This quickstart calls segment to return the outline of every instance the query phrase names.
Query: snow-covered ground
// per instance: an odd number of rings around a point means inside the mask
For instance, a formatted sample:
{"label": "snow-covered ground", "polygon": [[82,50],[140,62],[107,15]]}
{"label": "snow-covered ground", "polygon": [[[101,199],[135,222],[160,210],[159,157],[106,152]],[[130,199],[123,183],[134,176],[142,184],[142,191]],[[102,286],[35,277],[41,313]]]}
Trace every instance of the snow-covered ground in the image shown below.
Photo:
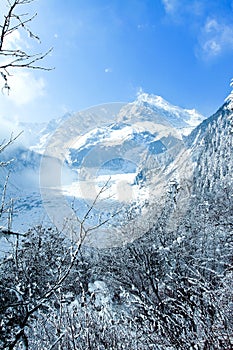
{"label": "snow-covered ground", "polygon": [[[182,136],[186,134],[204,119],[198,112],[174,106],[167,102],[162,97],[141,93],[133,103],[116,105],[112,104],[96,107],[83,113],[68,114],[61,118],[51,121],[47,124],[21,124],[24,131],[23,137],[17,148],[17,142],[11,150],[5,154],[5,159],[15,159],[11,166],[12,172],[8,186],[8,198],[14,198],[14,213],[13,228],[20,232],[24,232],[30,227],[43,224],[50,225],[53,220],[54,215],[59,216],[60,222],[64,221],[66,212],[63,208],[64,203],[67,208],[72,207],[80,218],[84,217],[90,206],[94,203],[93,215],[88,218],[93,225],[100,216],[105,219],[119,210],[124,213],[120,220],[127,216],[131,206],[138,216],[145,210],[145,203],[149,201],[156,191],[161,192],[163,185],[155,186],[161,173],[166,176],[172,169],[173,158],[182,147]],[[108,227],[115,224],[118,218],[114,217],[114,222],[108,222]],[[2,185],[6,174],[0,174]],[[42,173],[47,182],[41,183]],[[148,186],[148,177],[154,186]],[[45,168],[41,171],[41,165],[46,164]],[[5,214],[4,225],[8,222]],[[153,171],[158,178],[153,178]],[[57,167],[52,166],[53,160]],[[94,202],[97,196],[99,201]]]}

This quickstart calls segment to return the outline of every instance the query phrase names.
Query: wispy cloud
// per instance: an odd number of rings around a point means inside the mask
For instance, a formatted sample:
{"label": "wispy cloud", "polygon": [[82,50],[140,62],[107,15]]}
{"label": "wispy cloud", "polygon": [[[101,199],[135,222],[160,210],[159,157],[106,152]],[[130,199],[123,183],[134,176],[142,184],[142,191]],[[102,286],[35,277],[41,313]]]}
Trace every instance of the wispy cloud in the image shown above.
{"label": "wispy cloud", "polygon": [[161,0],[164,7],[165,13],[169,16],[176,22],[176,21],[180,21],[181,19],[185,20],[185,16],[190,15],[194,18],[203,15],[206,5],[202,2],[204,1],[196,0]]}
{"label": "wispy cloud", "polygon": [[161,2],[162,2],[167,19],[171,21],[176,24],[183,25],[187,25],[191,28],[194,24],[200,24],[200,20],[201,22],[205,16],[205,12],[209,9],[209,5],[200,0],[161,0]]}
{"label": "wispy cloud", "polygon": [[1,125],[0,134],[0,142],[1,144],[4,140],[8,140],[9,139],[11,134],[13,134],[14,137],[22,131],[18,125],[18,119],[16,115],[11,119],[7,119],[3,117],[0,114],[0,121]]}
{"label": "wispy cloud", "polygon": [[8,77],[8,82],[11,88],[11,89],[8,95],[7,91],[1,90],[4,84],[4,81],[0,80],[0,103],[1,107],[0,114],[0,141],[5,137],[9,137],[12,131],[15,134],[19,133],[18,120],[26,118],[24,114],[25,109],[33,105],[40,97],[46,93],[45,88],[45,81],[41,78],[36,78],[33,72],[26,71],[22,71],[14,72],[13,71],[14,75]]}
{"label": "wispy cloud", "polygon": [[[20,94],[17,87],[17,92],[14,90],[17,86],[12,86],[12,90],[9,95],[2,94],[0,90],[0,103],[1,107],[0,114],[0,144],[4,139],[9,140],[11,133],[15,136],[25,129],[20,125],[20,121],[31,121],[35,120],[34,112],[34,108],[29,109],[30,106],[34,106],[33,105],[32,99],[30,104],[29,99],[35,98],[35,85],[33,88],[34,92],[28,95],[28,90],[32,87],[32,83],[27,89],[25,95],[23,92]],[[17,145],[21,144],[27,147],[29,141],[24,134],[20,136],[18,142],[17,140]],[[22,97],[24,105],[19,105],[20,100]],[[27,101],[29,104],[25,104]],[[38,102],[37,107],[38,108],[39,103]]]}
{"label": "wispy cloud", "polygon": [[[22,39],[19,31],[13,31],[13,32],[5,37],[3,44],[3,50],[22,50],[23,41]],[[14,57],[9,56],[5,55],[1,55],[0,58],[0,63],[1,65],[6,64],[14,60]]]}
{"label": "wispy cloud", "polygon": [[215,18],[207,18],[207,19],[202,29],[199,37],[200,47],[199,52],[204,58],[208,58],[215,57],[228,50],[233,50],[233,23],[226,23]]}
{"label": "wispy cloud", "polygon": [[145,29],[146,25],[144,24],[137,24],[137,28],[138,30],[142,30]]}
{"label": "wispy cloud", "polygon": [[8,97],[14,104],[19,105],[24,105],[30,103],[39,97],[45,95],[45,83],[44,79],[35,77],[32,72],[26,71],[19,71],[14,74],[8,78],[8,84],[12,88]]}
{"label": "wispy cloud", "polygon": [[164,6],[166,13],[171,14],[173,15],[177,10],[179,6],[179,2],[176,0],[162,0],[162,2]]}
{"label": "wispy cloud", "polygon": [[104,72],[107,73],[112,73],[112,68],[110,67],[106,67],[108,68],[105,68]]}
{"label": "wispy cloud", "polygon": [[[229,12],[227,7],[221,7],[221,4],[210,1],[211,2],[205,2],[198,0],[161,0],[162,4],[163,4],[167,19],[176,25],[185,25],[192,35],[193,36],[194,34],[197,39],[194,49],[197,58],[207,60],[220,55],[224,53],[228,50],[233,50],[233,23],[232,18],[229,17]],[[232,6],[233,8],[233,1]]]}
{"label": "wispy cloud", "polygon": [[23,50],[24,48],[28,48],[30,47],[26,40],[23,38],[19,31],[15,30],[4,38],[3,47],[4,50]]}

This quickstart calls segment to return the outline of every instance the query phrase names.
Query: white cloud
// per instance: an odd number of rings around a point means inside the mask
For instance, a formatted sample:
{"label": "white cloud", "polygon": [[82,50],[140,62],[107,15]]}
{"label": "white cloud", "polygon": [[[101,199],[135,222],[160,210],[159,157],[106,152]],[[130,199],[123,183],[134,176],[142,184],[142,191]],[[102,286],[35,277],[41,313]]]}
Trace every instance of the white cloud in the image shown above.
{"label": "white cloud", "polygon": [[0,142],[1,144],[4,140],[8,140],[13,132],[13,136],[15,136],[21,132],[22,131],[18,126],[18,122],[17,117],[16,117],[11,120],[4,118],[0,116],[1,129],[0,130]]}
{"label": "white cloud", "polygon": [[207,54],[209,56],[214,56],[218,55],[221,51],[222,49],[220,44],[213,39],[212,39],[205,42],[202,47],[204,54]]}
{"label": "white cloud", "polygon": [[11,88],[8,98],[15,104],[20,106],[21,105],[25,105],[33,101],[39,97],[45,95],[45,84],[44,79],[35,77],[32,72],[26,71],[20,71],[13,73],[13,75],[8,77],[8,83]]}
{"label": "white cloud", "polygon": [[137,28],[140,32],[141,31],[148,29],[150,29],[153,28],[151,29],[155,28],[155,25],[151,24],[153,25],[149,25],[148,23],[140,23],[142,24],[137,24]]}
{"label": "white cloud", "polygon": [[[40,96],[45,95],[45,81],[41,78],[36,78],[32,72],[28,71],[14,72],[14,75],[8,78],[8,82],[11,88],[9,94],[1,88],[4,86],[4,81],[0,79],[0,107],[1,105],[0,114],[0,141],[4,138],[8,138],[11,133],[17,134],[21,130],[18,125],[18,121],[23,121],[31,115],[28,115],[31,106],[33,111],[33,106],[38,106],[37,104]],[[31,117],[33,118],[33,112]]]}
{"label": "white cloud", "polygon": [[10,50],[19,49],[19,44],[21,40],[19,31],[15,31],[8,35],[6,36],[4,41],[4,45],[3,48],[7,50]]}
{"label": "white cloud", "polygon": [[4,37],[3,48],[5,50],[22,50],[23,48],[24,47],[29,48],[29,46],[26,41],[22,38],[22,36],[18,30],[16,30]]}
{"label": "white cloud", "polygon": [[138,30],[143,30],[145,27],[145,25],[143,24],[138,24],[137,27]]}
{"label": "white cloud", "polygon": [[221,16],[218,12],[218,6],[212,6],[210,2],[205,2],[198,0],[161,0],[165,10],[168,19],[177,25],[185,25],[192,35],[195,33],[197,39],[196,50],[196,56],[200,59],[209,59],[213,57],[216,57],[230,50],[233,50],[233,22],[226,8]]}
{"label": "white cloud", "polygon": [[166,14],[175,22],[181,23],[186,22],[187,18],[191,17],[194,21],[203,14],[205,9],[205,5],[203,1],[197,0],[161,0],[165,10]]}
{"label": "white cloud", "polygon": [[165,11],[169,14],[174,14],[172,13],[176,12],[177,8],[179,4],[177,0],[162,0],[163,6],[164,4]]}
{"label": "white cloud", "polygon": [[[14,72],[14,76],[10,76],[8,80],[11,88],[8,95],[7,91],[2,90],[3,84],[4,86],[4,81],[0,79],[0,127],[0,141],[7,137],[8,139],[12,131],[16,135],[23,129],[19,127],[19,121],[27,121],[34,120],[35,115],[40,115],[38,112],[40,109],[42,99],[40,99],[42,95],[45,96],[45,81],[41,78],[37,78],[34,74],[34,72],[27,71]],[[19,140],[26,144],[27,140],[24,140],[24,138],[22,135]]]}
{"label": "white cloud", "polygon": [[104,73],[112,73],[112,68],[108,67],[107,68],[106,67],[104,71],[106,72]]}
{"label": "white cloud", "polygon": [[[14,51],[19,50],[24,51],[26,47],[26,49],[30,48],[30,47],[24,39],[22,39],[22,37],[19,31],[16,30],[11,33],[4,38],[3,46],[3,50],[10,50]],[[13,61],[16,57],[12,55],[12,56],[1,55],[0,58],[0,65],[5,65]]]}
{"label": "white cloud", "polygon": [[205,23],[200,36],[200,43],[201,53],[205,58],[209,58],[220,55],[222,53],[229,50],[233,50],[233,24],[225,23],[214,18],[208,18]]}
{"label": "white cloud", "polygon": [[205,25],[204,29],[206,33],[210,33],[216,31],[218,31],[219,27],[219,26],[218,22],[214,19],[208,19],[205,24]]}

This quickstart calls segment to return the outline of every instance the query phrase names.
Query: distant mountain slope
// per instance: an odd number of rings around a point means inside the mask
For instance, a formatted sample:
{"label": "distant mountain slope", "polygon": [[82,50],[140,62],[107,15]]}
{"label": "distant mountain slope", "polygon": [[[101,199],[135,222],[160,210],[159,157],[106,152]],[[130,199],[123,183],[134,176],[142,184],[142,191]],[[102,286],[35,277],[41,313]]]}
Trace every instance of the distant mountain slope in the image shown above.
{"label": "distant mountain slope", "polygon": [[[190,132],[204,117],[194,110],[187,110],[170,104],[161,97],[143,93],[138,95],[136,101],[128,104],[111,104],[94,107],[82,112],[67,114],[61,118],[52,120],[48,123],[21,123],[20,127],[25,130],[17,148],[17,142],[3,157],[7,159],[12,158],[16,160],[11,164],[12,172],[9,183],[9,194],[17,199],[15,205],[25,210],[29,213],[33,206],[34,210],[30,215],[32,220],[35,214],[35,203],[39,203],[37,212],[43,215],[42,201],[38,201],[40,189],[39,178],[42,155],[49,144],[49,153],[47,165],[51,164],[50,159],[55,158],[71,173],[68,177],[65,188],[58,188],[68,196],[86,196],[77,187],[78,182],[86,180],[92,196],[96,194],[94,188],[100,188],[109,176],[113,177],[109,184],[114,193],[108,192],[109,196],[115,200],[125,201],[129,204],[131,200],[135,202],[133,207],[142,205],[147,197],[155,195],[153,189],[148,192],[147,187],[148,169],[151,177],[156,172],[157,179],[161,175],[160,182],[166,186],[165,182],[171,180],[171,167],[177,156],[184,147],[183,136]],[[44,175],[52,180],[55,175],[52,168],[44,169]],[[5,172],[2,176],[2,184],[5,177]],[[164,171],[167,175],[164,178]]]}
{"label": "distant mountain slope", "polygon": [[159,124],[168,125],[180,131],[181,134],[186,135],[190,133],[192,129],[202,122],[205,118],[199,113],[194,109],[191,110],[182,108],[171,104],[165,100],[160,96],[145,93],[141,93],[134,102],[128,104],[124,107],[120,113],[119,120],[123,120],[127,123],[128,122],[133,123],[141,121],[151,121]]}

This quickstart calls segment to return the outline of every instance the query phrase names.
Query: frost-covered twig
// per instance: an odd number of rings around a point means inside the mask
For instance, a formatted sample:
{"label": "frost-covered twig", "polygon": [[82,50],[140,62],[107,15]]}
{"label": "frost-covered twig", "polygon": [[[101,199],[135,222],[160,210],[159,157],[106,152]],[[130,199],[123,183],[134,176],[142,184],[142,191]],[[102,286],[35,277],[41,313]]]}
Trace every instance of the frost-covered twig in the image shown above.
{"label": "frost-covered twig", "polygon": [[2,25],[0,25],[0,53],[5,59],[0,65],[0,74],[4,81],[3,91],[5,89],[9,94],[10,87],[8,83],[9,70],[16,68],[26,68],[44,70],[48,71],[54,68],[48,68],[40,65],[39,62],[49,55],[52,50],[52,48],[48,50],[44,53],[38,53],[34,54],[30,52],[25,51],[20,48],[12,49],[8,49],[5,45],[7,38],[13,33],[22,31],[27,33],[29,37],[36,40],[40,42],[39,36],[33,33],[28,24],[33,21],[37,14],[31,15],[27,13],[19,14],[18,15],[16,11],[22,6],[27,5],[33,2],[35,0],[16,0],[12,1],[8,0],[6,1],[8,8],[6,11]]}

